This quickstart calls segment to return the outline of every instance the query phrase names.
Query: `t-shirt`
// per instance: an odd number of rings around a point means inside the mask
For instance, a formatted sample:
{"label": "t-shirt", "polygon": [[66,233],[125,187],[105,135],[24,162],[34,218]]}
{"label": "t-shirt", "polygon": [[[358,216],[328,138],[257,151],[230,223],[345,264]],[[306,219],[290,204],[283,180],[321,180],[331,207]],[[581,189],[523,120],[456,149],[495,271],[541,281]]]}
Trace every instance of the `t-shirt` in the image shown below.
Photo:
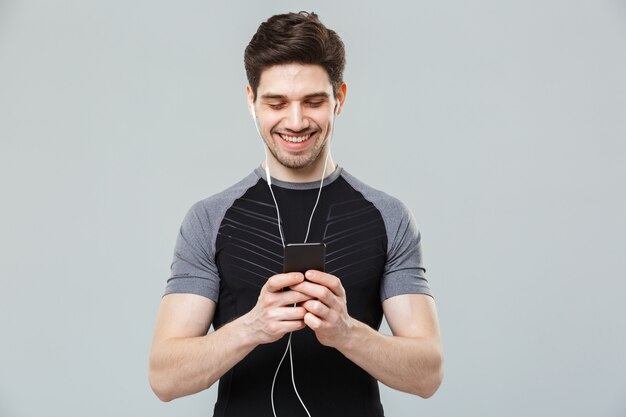
{"label": "t-shirt", "polygon": [[[262,168],[257,168],[240,182],[221,192],[193,205],[185,217],[178,236],[171,271],[165,293],[192,293],[206,297],[218,303],[212,325],[216,329],[250,311],[257,302],[260,290],[270,276],[282,273],[283,248],[277,221],[277,211]],[[378,330],[383,318],[382,300],[402,294],[431,294],[423,265],[419,232],[409,211],[399,200],[366,185],[338,166],[333,173],[325,178],[318,205],[312,218],[308,242],[323,242],[326,246],[326,272],[339,277],[346,292],[348,313],[352,317]],[[313,416],[383,416],[377,381],[335,349],[320,344],[311,330],[307,328],[293,333],[292,346],[295,380],[300,396]],[[270,397],[272,380],[287,343],[287,335],[276,342],[258,346],[220,379],[214,417],[273,417]],[[279,210],[285,244],[303,242],[321,182],[291,183],[272,179],[272,187]],[[277,377],[274,393],[277,416],[307,416],[293,389],[289,367],[283,364]]]}

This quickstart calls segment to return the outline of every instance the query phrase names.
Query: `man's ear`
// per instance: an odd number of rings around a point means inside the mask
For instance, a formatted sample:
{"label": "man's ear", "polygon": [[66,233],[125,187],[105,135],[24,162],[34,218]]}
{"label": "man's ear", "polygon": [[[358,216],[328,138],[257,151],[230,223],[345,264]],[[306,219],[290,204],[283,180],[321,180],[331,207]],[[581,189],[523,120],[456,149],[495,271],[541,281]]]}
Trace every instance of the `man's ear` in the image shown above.
{"label": "man's ear", "polygon": [[346,99],[347,93],[347,84],[343,81],[337,92],[336,98],[337,104],[337,109],[335,110],[335,114],[337,115],[341,113],[344,104]]}
{"label": "man's ear", "polygon": [[253,118],[255,117],[254,104],[254,94],[250,85],[248,83],[246,86],[246,92],[248,105],[248,109],[250,114]]}

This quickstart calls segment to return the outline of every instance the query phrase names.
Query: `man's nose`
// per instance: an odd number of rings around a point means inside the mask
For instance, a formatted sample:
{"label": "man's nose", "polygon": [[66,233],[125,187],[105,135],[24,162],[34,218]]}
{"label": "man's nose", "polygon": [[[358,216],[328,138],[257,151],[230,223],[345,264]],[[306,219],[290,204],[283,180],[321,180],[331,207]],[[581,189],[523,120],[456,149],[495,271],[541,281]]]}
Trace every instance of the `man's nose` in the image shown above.
{"label": "man's nose", "polygon": [[308,123],[305,118],[302,110],[300,105],[295,104],[289,107],[289,111],[286,122],[286,128],[293,131],[297,132],[302,130],[308,127]]}

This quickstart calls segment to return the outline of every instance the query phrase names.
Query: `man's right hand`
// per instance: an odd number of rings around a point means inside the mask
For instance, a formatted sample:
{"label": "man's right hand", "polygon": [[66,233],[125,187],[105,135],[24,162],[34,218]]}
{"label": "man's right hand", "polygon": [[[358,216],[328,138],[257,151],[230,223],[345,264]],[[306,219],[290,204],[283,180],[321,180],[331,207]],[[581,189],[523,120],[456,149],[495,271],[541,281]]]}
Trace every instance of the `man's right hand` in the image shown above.
{"label": "man's right hand", "polygon": [[256,305],[247,313],[221,327],[213,332],[207,332],[212,322],[216,308],[216,303],[208,298],[193,294],[167,294],[161,301],[151,354],[149,375],[151,385],[161,400],[167,401],[207,389],[260,344],[269,343],[277,340],[287,333],[304,328],[304,317],[306,310],[302,307],[293,307],[294,304],[309,300],[310,296],[291,290],[283,291],[283,289],[303,282],[304,276],[300,273],[289,273],[271,276],[262,288]]}
{"label": "man's right hand", "polygon": [[303,319],[307,311],[302,307],[293,305],[309,300],[310,296],[288,289],[284,291],[283,289],[304,282],[304,275],[300,273],[286,273],[275,275],[269,278],[261,290],[257,303],[251,311],[241,317],[255,344],[262,344],[274,342],[290,332],[299,330],[305,327]]}

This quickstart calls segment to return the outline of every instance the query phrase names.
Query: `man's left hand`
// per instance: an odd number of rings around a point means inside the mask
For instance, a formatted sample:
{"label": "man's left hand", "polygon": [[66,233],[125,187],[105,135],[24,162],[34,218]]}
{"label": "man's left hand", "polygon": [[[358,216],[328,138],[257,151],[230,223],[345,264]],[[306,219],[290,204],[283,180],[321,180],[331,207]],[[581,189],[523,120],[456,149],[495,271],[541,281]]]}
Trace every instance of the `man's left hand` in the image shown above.
{"label": "man's left hand", "polygon": [[354,319],[349,316],[347,309],[346,294],[340,280],[335,276],[320,271],[310,270],[305,273],[306,280],[289,288],[314,298],[301,304],[307,311],[304,317],[304,323],[315,332],[317,338],[321,344],[331,347],[338,348],[344,345],[348,342],[351,331],[354,325]]}

